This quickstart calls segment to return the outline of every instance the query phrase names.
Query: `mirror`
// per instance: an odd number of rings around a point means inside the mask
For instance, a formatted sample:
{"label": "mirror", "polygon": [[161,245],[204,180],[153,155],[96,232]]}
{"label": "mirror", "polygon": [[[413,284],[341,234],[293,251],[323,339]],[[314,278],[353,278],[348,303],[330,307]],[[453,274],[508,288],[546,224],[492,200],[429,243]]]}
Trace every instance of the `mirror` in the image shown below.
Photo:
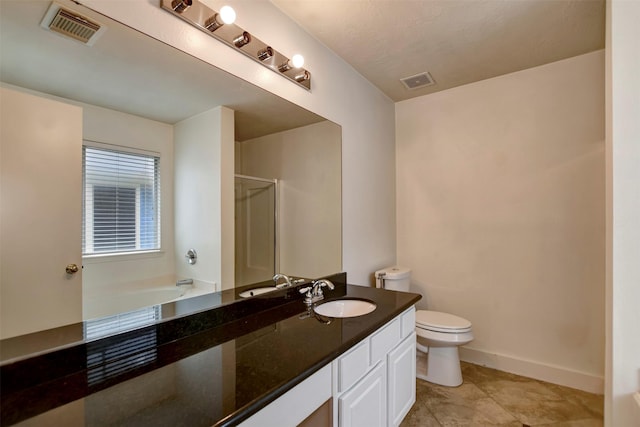
{"label": "mirror", "polygon": [[[72,165],[62,169],[77,183],[67,189],[72,201],[60,209],[61,201],[47,198],[49,191],[36,186],[46,183],[62,186],[61,176],[55,171],[33,179],[33,186],[21,190],[37,193],[39,201],[47,200],[43,209],[30,209],[28,224],[13,238],[11,218],[3,212],[2,247],[2,339],[75,322],[79,309],[84,320],[185,297],[184,292],[194,295],[232,289],[237,278],[239,286],[271,278],[274,271],[299,277],[319,277],[341,271],[341,127],[238,78],[71,1],[59,2],[62,6],[102,25],[95,38],[88,45],[45,28],[51,1],[1,1],[0,74],[3,90],[3,106],[13,102],[12,93],[26,94],[43,109],[44,122],[55,120],[46,108],[62,113],[63,105],[74,104],[80,113],[81,141],[76,143]],[[161,199],[160,218],[161,250],[111,255],[80,255],[81,211],[81,169],[81,145],[98,143],[159,154]],[[23,198],[14,185],[29,164],[13,151],[7,129],[2,141],[2,204],[16,206],[9,197]],[[62,237],[32,236],[41,224],[43,234],[70,225],[70,232]],[[234,174],[252,177],[260,187],[236,182]],[[65,265],[82,263],[81,272],[64,274]],[[273,230],[257,220],[271,210]],[[53,261],[54,255],[63,254],[62,244],[69,244],[72,255]],[[270,201],[261,188],[267,181],[275,186]],[[185,256],[190,249],[197,253],[197,262],[189,263]],[[47,156],[41,162],[53,168],[59,161]],[[14,111],[13,106],[2,110],[5,123]],[[33,126],[16,123],[18,135]],[[193,279],[193,285],[175,286],[178,280]],[[234,214],[249,220],[241,227],[234,219]],[[50,136],[55,133],[48,127],[43,134]],[[241,274],[233,274],[238,268],[248,269]],[[30,146],[26,153],[41,152]],[[234,199],[245,201],[234,207]],[[10,122],[27,120],[21,116]],[[234,197],[234,187],[242,189]],[[264,252],[271,246],[273,254]]]}

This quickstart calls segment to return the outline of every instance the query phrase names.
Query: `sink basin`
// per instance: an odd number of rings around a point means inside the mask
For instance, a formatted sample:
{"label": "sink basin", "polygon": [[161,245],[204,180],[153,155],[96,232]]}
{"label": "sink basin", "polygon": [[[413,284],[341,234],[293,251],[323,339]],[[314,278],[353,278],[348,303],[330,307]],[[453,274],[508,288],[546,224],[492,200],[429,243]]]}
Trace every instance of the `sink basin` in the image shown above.
{"label": "sink basin", "polygon": [[314,307],[314,311],[321,316],[339,318],[355,317],[367,314],[375,310],[377,305],[371,301],[359,299],[339,299],[320,304]]}
{"label": "sink basin", "polygon": [[240,293],[239,295],[241,298],[245,298],[270,292],[277,290],[278,288],[274,286],[270,287],[263,287],[251,289]]}

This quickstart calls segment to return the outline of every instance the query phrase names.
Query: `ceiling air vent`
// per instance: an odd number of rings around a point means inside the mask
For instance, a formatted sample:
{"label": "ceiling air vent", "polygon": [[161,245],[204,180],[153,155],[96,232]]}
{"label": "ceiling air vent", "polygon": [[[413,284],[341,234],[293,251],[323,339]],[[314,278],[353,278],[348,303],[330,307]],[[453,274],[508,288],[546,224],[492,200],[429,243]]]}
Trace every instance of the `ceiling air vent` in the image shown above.
{"label": "ceiling air vent", "polygon": [[400,79],[400,80],[406,88],[411,90],[431,86],[436,84],[435,80],[431,76],[427,71],[422,73],[418,74],[404,78]]}
{"label": "ceiling air vent", "polygon": [[91,46],[101,32],[102,26],[95,22],[73,11],[66,9],[53,2],[41,24],[43,27],[67,36]]}

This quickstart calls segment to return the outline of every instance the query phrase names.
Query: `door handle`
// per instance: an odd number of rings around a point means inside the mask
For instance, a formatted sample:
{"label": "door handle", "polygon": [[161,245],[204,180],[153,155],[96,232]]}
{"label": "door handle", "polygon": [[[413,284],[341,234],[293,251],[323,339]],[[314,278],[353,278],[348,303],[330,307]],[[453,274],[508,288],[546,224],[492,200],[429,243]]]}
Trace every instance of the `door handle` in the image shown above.
{"label": "door handle", "polygon": [[79,270],[78,266],[75,264],[70,264],[66,266],[66,273],[71,275],[77,273]]}

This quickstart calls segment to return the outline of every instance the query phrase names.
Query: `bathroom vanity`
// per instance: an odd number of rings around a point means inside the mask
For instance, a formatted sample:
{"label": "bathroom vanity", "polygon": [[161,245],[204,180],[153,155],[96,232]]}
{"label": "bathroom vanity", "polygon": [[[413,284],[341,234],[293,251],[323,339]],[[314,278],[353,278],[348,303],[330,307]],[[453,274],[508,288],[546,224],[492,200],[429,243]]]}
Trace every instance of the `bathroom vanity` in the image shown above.
{"label": "bathroom vanity", "polygon": [[372,313],[350,318],[328,318],[316,315],[303,302],[298,289],[292,288],[257,296],[90,342],[81,341],[40,353],[19,355],[6,346],[25,345],[14,340],[2,341],[2,425],[187,425],[191,426],[266,425],[298,425],[319,408],[325,420],[319,425],[398,425],[415,400],[415,367],[414,304],[420,299],[419,295],[336,283],[336,289],[325,293],[326,300],[337,298],[360,298],[374,302],[378,306]]}

